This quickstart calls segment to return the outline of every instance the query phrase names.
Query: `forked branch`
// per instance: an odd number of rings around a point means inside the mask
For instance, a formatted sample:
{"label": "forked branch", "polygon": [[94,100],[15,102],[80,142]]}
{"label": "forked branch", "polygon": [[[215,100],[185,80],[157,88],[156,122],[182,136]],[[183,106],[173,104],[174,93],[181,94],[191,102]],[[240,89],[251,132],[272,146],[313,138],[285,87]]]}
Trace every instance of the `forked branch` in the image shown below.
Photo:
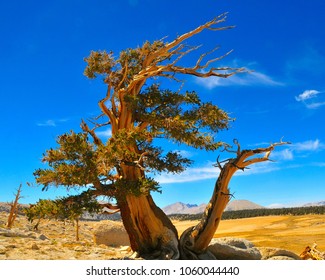
{"label": "forked branch", "polygon": [[218,156],[215,166],[220,169],[220,173],[215,185],[214,191],[209,203],[208,203],[201,221],[194,227],[187,229],[182,235],[180,239],[181,247],[181,253],[183,258],[200,258],[200,254],[207,254],[206,250],[217,229],[223,213],[228,203],[233,196],[230,192],[228,186],[231,179],[237,170],[243,170],[247,169],[249,165],[270,160],[269,157],[275,147],[290,144],[290,142],[285,142],[281,141],[273,144],[265,148],[260,148],[249,150],[241,150],[239,142],[234,139],[234,143],[237,147],[237,151],[230,150],[230,146],[226,146],[225,150],[232,153],[236,153],[236,158],[231,158],[220,162]]}

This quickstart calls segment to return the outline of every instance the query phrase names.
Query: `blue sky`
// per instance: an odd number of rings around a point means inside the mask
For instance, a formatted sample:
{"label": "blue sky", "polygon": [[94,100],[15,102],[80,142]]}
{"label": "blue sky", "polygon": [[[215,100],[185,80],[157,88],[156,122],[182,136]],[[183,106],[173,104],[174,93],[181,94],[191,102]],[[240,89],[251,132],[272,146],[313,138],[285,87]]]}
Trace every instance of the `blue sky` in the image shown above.
{"label": "blue sky", "polygon": [[[26,182],[33,182],[33,170],[43,166],[40,159],[47,148],[54,147],[57,136],[72,129],[78,131],[81,118],[88,118],[98,113],[97,102],[105,92],[105,87],[98,81],[91,81],[82,75],[85,65],[83,58],[88,56],[91,50],[111,50],[118,54],[121,49],[140,46],[146,40],[153,41],[167,36],[167,42],[224,12],[229,12],[227,24],[237,26],[233,29],[220,32],[204,32],[189,42],[195,45],[203,45],[199,51],[205,52],[220,44],[217,56],[234,49],[233,53],[221,61],[219,65],[242,66],[255,72],[235,76],[226,80],[212,78],[201,80],[191,77],[186,77],[185,89],[197,91],[204,100],[212,101],[236,118],[230,130],[221,132],[217,138],[228,143],[237,138],[245,149],[265,146],[282,138],[293,143],[275,150],[272,157],[277,162],[259,164],[244,172],[239,171],[229,186],[237,199],[248,199],[263,205],[296,205],[307,202],[325,200],[325,131],[323,123],[325,119],[325,51],[325,29],[323,17],[325,6],[324,0],[298,1],[225,0],[177,1],[136,0],[52,1],[28,1],[14,0],[0,2],[0,34],[1,38],[0,51],[0,124],[1,128],[0,147],[0,201],[10,201],[19,184],[23,184],[22,203],[34,202],[41,198],[54,198],[65,194],[64,189],[54,189],[42,193],[39,187],[27,187]],[[182,147],[169,146],[166,142],[165,148],[178,149],[196,162],[183,174],[176,176],[163,174],[156,178],[161,182],[163,194],[153,194],[157,204],[162,207],[177,201],[200,204],[209,200],[218,171],[213,165],[220,151],[209,153]],[[196,63],[194,54],[185,59],[184,63]]]}

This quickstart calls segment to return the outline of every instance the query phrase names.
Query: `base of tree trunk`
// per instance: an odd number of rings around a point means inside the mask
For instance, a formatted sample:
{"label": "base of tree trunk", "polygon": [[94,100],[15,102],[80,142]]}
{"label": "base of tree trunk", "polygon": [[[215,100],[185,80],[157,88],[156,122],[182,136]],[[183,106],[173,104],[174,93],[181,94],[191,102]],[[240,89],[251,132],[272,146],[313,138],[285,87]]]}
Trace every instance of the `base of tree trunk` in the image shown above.
{"label": "base of tree trunk", "polygon": [[156,206],[150,195],[142,195],[138,196],[128,195],[126,198],[118,202],[121,212],[122,220],[130,239],[130,244],[133,251],[138,253],[139,256],[146,259],[180,259],[178,236],[177,230],[170,220],[160,208]]}

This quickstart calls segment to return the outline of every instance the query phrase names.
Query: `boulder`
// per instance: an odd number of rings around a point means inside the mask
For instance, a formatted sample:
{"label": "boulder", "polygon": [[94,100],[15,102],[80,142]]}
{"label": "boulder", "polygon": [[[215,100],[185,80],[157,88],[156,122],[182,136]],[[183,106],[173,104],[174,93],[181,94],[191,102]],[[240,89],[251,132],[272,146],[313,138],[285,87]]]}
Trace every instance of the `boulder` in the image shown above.
{"label": "boulder", "polygon": [[254,245],[254,244],[244,239],[238,238],[214,238],[211,242],[207,249],[210,252],[219,260],[259,260],[263,257],[260,252]]}
{"label": "boulder", "polygon": [[283,249],[279,248],[267,247],[260,247],[259,250],[262,256],[262,260],[301,260],[301,259],[298,255],[293,252]]}
{"label": "boulder", "polygon": [[118,246],[129,246],[130,244],[129,238],[127,233],[124,227],[121,222],[107,221],[100,221],[94,230],[94,240],[95,244],[99,245],[102,244],[115,247]]}

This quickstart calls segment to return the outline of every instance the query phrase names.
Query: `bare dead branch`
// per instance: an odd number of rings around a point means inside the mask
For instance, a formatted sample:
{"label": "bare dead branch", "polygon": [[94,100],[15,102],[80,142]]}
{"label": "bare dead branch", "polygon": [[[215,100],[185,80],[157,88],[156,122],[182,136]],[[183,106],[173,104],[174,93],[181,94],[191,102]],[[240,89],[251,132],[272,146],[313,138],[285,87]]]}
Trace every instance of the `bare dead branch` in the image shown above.
{"label": "bare dead branch", "polygon": [[216,158],[217,164],[212,165],[214,166],[217,167],[221,170],[220,171],[222,170],[222,166],[219,160],[220,155],[218,155],[217,160]]}
{"label": "bare dead branch", "polygon": [[90,129],[88,125],[86,124],[84,120],[81,121],[81,126],[82,130],[88,133],[92,136],[93,139],[95,144],[97,145],[101,145],[102,143],[101,139],[98,137],[94,131],[94,129]]}
{"label": "bare dead branch", "polygon": [[103,203],[105,204],[101,204],[99,205],[103,208],[106,208],[110,210],[110,212],[105,211],[104,213],[104,211],[101,213],[106,214],[114,214],[119,212],[120,210],[119,206],[117,205],[116,205],[109,203]]}
{"label": "bare dead branch", "polygon": [[234,139],[233,142],[236,146],[237,144],[237,156],[239,156],[241,152],[241,149],[239,141],[236,139]]}
{"label": "bare dead branch", "polygon": [[243,171],[245,171],[246,167],[241,167],[236,164],[237,163],[232,162],[231,163],[234,167]]}
{"label": "bare dead branch", "polygon": [[235,198],[234,194],[229,193],[219,192],[223,195],[228,196],[232,198]]}
{"label": "bare dead branch", "polygon": [[21,183],[15,195],[15,200],[11,203],[10,204],[10,211],[8,217],[7,224],[7,228],[11,229],[18,214],[19,200],[20,199],[22,198],[21,193],[22,185]]}
{"label": "bare dead branch", "polygon": [[236,153],[237,155],[237,151],[229,149],[233,147],[228,144],[224,144],[224,147],[222,151],[220,152],[224,152],[225,151],[231,153]]}

